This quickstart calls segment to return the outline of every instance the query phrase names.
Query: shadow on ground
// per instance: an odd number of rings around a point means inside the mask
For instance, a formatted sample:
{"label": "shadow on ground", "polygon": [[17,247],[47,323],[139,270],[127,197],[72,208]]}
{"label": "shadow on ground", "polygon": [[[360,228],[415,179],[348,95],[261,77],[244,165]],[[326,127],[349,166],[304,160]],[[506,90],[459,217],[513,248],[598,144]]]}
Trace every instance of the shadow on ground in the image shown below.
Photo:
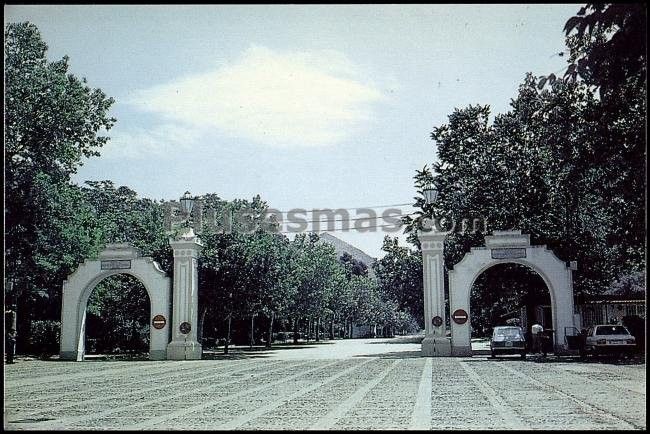
{"label": "shadow on ground", "polygon": [[298,344],[290,343],[276,343],[271,347],[262,346],[244,347],[229,347],[229,354],[224,354],[222,349],[215,348],[213,349],[204,349],[202,359],[212,360],[227,359],[267,358],[271,356],[277,351],[295,350],[312,349],[321,346],[331,345],[335,342],[319,341],[321,342],[299,342]]}
{"label": "shadow on ground", "polygon": [[370,342],[366,342],[369,344],[414,344],[412,343],[420,344],[424,337],[425,336],[399,336],[392,338],[377,338],[376,337],[377,341]]}
{"label": "shadow on ground", "polygon": [[361,355],[355,355],[351,357],[358,358],[365,358],[369,357],[371,358],[394,359],[402,359],[417,358],[421,358],[421,351],[398,351],[400,352],[377,353]]}
{"label": "shadow on ground", "polygon": [[584,359],[579,356],[558,356],[550,354],[545,357],[538,355],[528,355],[525,360],[521,359],[518,355],[498,356],[493,358],[488,355],[478,354],[474,354],[473,358],[468,358],[463,361],[470,362],[483,362],[487,361],[498,362],[518,362],[541,363],[565,363],[588,364],[630,365],[641,365],[645,364],[645,358],[643,355],[633,356],[629,358],[622,359],[618,359],[614,357],[591,357]]}

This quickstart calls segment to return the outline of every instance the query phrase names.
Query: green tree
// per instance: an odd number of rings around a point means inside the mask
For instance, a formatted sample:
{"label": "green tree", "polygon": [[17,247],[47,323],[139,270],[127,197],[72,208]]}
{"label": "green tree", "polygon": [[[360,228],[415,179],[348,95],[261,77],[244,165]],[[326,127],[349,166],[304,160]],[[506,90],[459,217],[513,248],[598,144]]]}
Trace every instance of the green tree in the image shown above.
{"label": "green tree", "polygon": [[575,81],[579,77],[588,83],[600,88],[603,99],[613,96],[622,87],[626,87],[631,77],[642,78],[635,85],[642,85],[646,75],[647,39],[647,12],[646,5],[641,3],[611,4],[600,3],[598,4],[588,4],[580,8],[576,15],[568,19],[564,28],[570,53],[569,62],[565,77]]}
{"label": "green tree", "polygon": [[[43,307],[33,303],[44,294],[59,291],[62,279],[80,259],[93,251],[96,234],[88,217],[88,209],[81,205],[79,191],[68,181],[84,157],[98,155],[98,149],[109,139],[100,132],[110,129],[116,120],[107,115],[113,101],[100,90],[88,87],[86,81],[68,73],[68,57],[49,63],[46,58],[47,46],[36,27],[30,23],[10,23],[5,26],[5,256],[7,267],[6,277],[13,280],[15,293],[7,295],[17,304],[18,318],[18,349],[24,350],[25,338],[28,333],[30,317],[45,315],[37,310]],[[75,238],[80,242],[73,246]]]}
{"label": "green tree", "polygon": [[[457,224],[463,219],[483,218],[487,231],[517,228],[532,235],[533,242],[548,245],[562,260],[578,260],[581,269],[574,276],[574,288],[578,294],[602,291],[616,276],[628,269],[637,269],[645,264],[643,235],[643,196],[630,177],[629,166],[644,160],[644,153],[629,154],[624,151],[612,151],[610,132],[606,135],[601,129],[603,104],[585,84],[557,81],[549,88],[538,92],[537,80],[529,74],[507,113],[496,115],[491,125],[489,107],[475,106],[457,110],[449,116],[449,122],[435,129],[432,136],[437,143],[438,159],[431,170],[425,169],[416,174],[416,187],[420,188],[428,182],[434,182],[440,192],[436,204],[429,206],[419,201],[423,214],[431,214],[438,218],[448,217]],[[474,233],[452,233],[444,245],[447,268],[453,267],[471,247],[481,245],[486,231],[482,229]],[[411,231],[417,227],[421,218],[406,220]],[[626,122],[639,121],[631,115]]]}
{"label": "green tree", "polygon": [[379,284],[380,289],[385,299],[396,301],[396,309],[408,312],[423,328],[424,324],[424,309],[421,253],[399,245],[397,238],[391,238],[387,236],[384,240],[382,250],[387,253],[373,265]]}
{"label": "green tree", "polygon": [[[208,225],[200,236],[204,246],[201,253],[199,264],[199,308],[200,316],[199,328],[201,336],[206,315],[209,311],[228,322],[224,352],[228,353],[232,318],[252,318],[261,311],[272,317],[277,311],[284,311],[286,298],[291,289],[283,279],[288,273],[285,269],[290,263],[284,261],[287,245],[281,236],[263,231],[268,224],[265,214],[268,205],[257,196],[251,201],[237,199],[231,202],[223,201],[216,193],[203,196],[204,206],[204,219],[215,218],[219,225]],[[226,228],[229,224],[222,223],[231,221],[231,228]],[[251,338],[255,327],[251,327]]]}
{"label": "green tree", "polygon": [[150,301],[144,285],[134,277],[124,274],[120,274],[102,280],[94,289],[88,301],[86,327],[86,353],[111,353],[116,352],[145,353],[149,351],[150,331]]}

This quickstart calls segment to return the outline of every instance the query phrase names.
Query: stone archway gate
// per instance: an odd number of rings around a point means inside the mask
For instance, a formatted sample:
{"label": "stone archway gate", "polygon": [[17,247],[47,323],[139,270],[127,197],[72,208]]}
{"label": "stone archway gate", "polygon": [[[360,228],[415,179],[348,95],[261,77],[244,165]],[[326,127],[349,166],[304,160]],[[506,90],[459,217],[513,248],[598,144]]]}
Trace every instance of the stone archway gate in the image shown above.
{"label": "stone archway gate", "polygon": [[[137,249],[125,243],[109,244],[99,255],[98,260],[85,260],[63,283],[63,300],[61,316],[61,359],[82,361],[85,351],[85,340],[86,312],[88,300],[94,288],[99,282],[107,277],[118,274],[126,274],[136,277],[144,286],[148,294],[150,302],[150,341],[149,356],[151,360],[163,360],[167,358],[167,348],[170,338],[170,324],[172,281],[151,257],[142,257]],[[152,321],[156,317],[156,327],[152,326]],[[160,318],[164,318],[164,325]]]}
{"label": "stone archway gate", "polygon": [[530,246],[530,235],[524,234],[518,231],[495,231],[493,235],[485,237],[485,247],[473,247],[449,273],[449,292],[450,314],[460,309],[465,310],[468,315],[468,320],[461,324],[451,321],[451,356],[471,356],[471,328],[470,293],[476,278],[487,269],[497,264],[506,263],[517,263],[530,268],[541,276],[550,292],[553,328],[555,332],[554,346],[558,352],[565,349],[565,332],[574,325],[574,304],[571,268],[545,246]]}

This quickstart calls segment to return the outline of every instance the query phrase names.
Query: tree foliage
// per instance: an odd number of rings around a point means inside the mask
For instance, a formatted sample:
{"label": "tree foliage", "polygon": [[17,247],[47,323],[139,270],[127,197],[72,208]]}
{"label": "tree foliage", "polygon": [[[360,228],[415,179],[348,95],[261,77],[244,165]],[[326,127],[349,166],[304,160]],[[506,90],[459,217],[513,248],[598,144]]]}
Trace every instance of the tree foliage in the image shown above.
{"label": "tree foliage", "polygon": [[402,310],[409,313],[421,327],[424,327],[424,310],[421,254],[406,247],[398,246],[398,238],[391,238],[387,236],[384,240],[382,248],[385,253],[384,257],[375,262],[373,267],[378,278],[380,288],[388,299],[395,301],[397,310]]}
{"label": "tree foliage", "polygon": [[70,182],[70,175],[74,173],[84,157],[98,155],[98,149],[109,139],[100,132],[110,129],[116,120],[107,115],[113,101],[100,90],[89,87],[85,80],[68,73],[68,57],[50,63],[46,58],[47,46],[36,27],[30,23],[9,23],[5,27],[5,245],[6,277],[14,281],[12,293],[7,293],[10,302],[18,305],[18,349],[25,350],[30,317],[37,315],[56,320],[54,305],[60,303],[60,283],[80,260],[96,251],[99,236],[92,218],[92,213],[78,188]]}
{"label": "tree foliage", "polygon": [[435,128],[430,136],[436,143],[438,160],[415,175],[415,185],[420,193],[425,185],[433,183],[439,191],[437,203],[427,206],[420,196],[415,200],[421,215],[405,219],[411,242],[418,245],[414,235],[424,215],[451,219],[461,230],[460,221],[480,218],[486,223],[476,231],[457,231],[448,236],[445,245],[446,268],[452,268],[471,247],[482,245],[485,233],[516,228],[531,234],[533,243],[546,244],[564,261],[577,260],[580,269],[574,275],[574,289],[578,295],[602,293],[614,280],[645,267],[645,132],[646,100],[645,55],[645,33],[645,5],[590,5],[581,9],[578,15],[569,20],[565,28],[570,56],[566,80],[545,77],[539,80],[528,73],[507,113],[492,115],[489,106],[472,105],[454,110],[446,123]]}

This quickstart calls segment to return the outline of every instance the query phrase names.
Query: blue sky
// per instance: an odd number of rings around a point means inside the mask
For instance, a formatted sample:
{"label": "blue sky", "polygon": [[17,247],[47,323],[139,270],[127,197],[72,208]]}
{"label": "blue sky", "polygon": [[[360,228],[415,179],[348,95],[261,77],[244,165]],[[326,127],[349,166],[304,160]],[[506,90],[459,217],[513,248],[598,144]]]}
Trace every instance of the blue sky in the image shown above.
{"label": "blue sky", "polygon": [[[72,71],[117,100],[111,112],[118,120],[100,157],[85,161],[74,181],[110,179],[152,199],[177,199],[186,189],[195,194],[214,192],[226,199],[249,198],[258,193],[275,209],[349,208],[412,203],[415,192],[412,180],[415,170],[436,159],[431,133],[454,109],[473,104],[490,104],[494,113],[506,111],[527,71],[537,75],[561,72],[565,65],[563,28],[565,21],[579,9],[581,4],[489,5],[171,5],[4,6],[5,22],[30,21],[37,25],[49,47],[48,56],[53,60],[68,54]],[[378,258],[383,232],[360,233],[333,232],[339,237]],[[409,206],[399,207],[406,213],[413,209]]]}

